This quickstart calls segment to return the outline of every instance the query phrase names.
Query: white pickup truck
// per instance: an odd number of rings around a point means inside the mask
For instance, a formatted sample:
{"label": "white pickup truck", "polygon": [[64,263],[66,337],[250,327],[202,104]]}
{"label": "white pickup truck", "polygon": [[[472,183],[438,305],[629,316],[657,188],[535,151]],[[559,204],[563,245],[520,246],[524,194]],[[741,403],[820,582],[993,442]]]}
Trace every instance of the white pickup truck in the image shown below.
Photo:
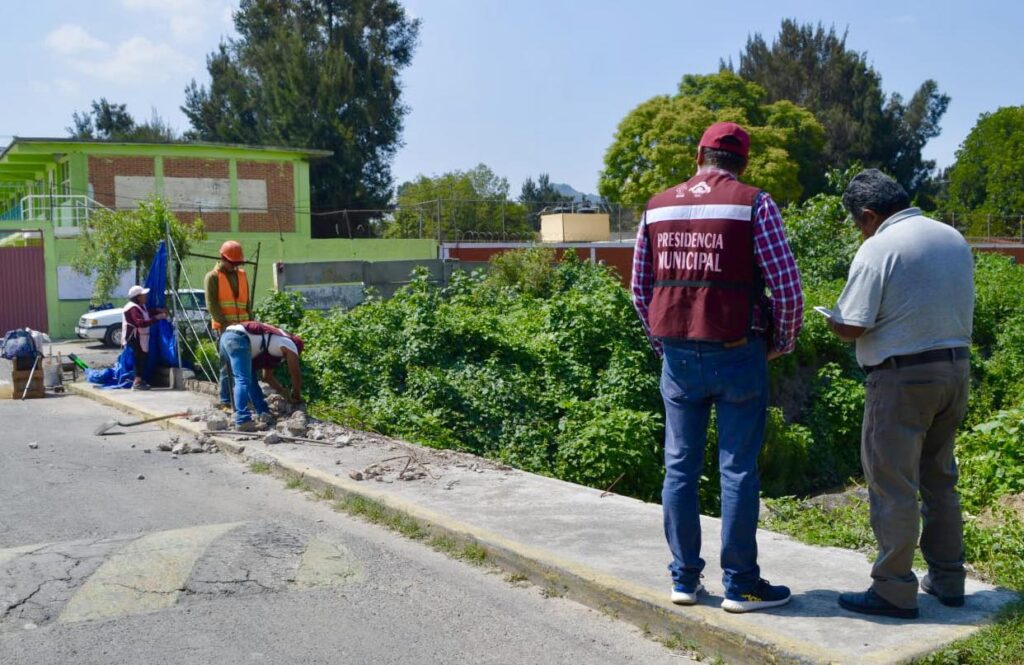
{"label": "white pickup truck", "polygon": [[[82,339],[93,339],[102,341],[106,346],[120,347],[122,326],[122,306],[99,310],[89,311],[80,318],[75,330],[77,336]],[[176,313],[177,326],[184,331],[190,326],[194,326],[198,333],[205,334],[209,327],[210,316],[206,308],[205,292],[197,289],[178,290],[181,306]],[[168,300],[171,294],[167,293]]]}

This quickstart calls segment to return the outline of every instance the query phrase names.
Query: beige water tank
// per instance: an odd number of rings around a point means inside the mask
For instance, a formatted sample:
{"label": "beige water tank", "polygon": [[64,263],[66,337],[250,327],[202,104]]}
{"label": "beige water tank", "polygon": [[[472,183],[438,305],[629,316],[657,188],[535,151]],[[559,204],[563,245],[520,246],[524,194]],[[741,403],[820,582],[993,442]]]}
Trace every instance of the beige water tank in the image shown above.
{"label": "beige water tank", "polygon": [[541,241],[547,243],[580,242],[605,241],[610,240],[610,222],[609,215],[605,213],[555,213],[541,216]]}

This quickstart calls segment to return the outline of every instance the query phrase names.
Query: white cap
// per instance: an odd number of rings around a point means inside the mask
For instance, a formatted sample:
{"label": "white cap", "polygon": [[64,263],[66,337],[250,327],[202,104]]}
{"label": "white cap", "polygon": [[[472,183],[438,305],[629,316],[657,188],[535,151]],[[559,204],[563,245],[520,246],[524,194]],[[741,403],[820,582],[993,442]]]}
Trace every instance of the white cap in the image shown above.
{"label": "white cap", "polygon": [[129,289],[128,294],[128,298],[132,299],[140,295],[149,293],[150,289],[137,285],[134,285]]}

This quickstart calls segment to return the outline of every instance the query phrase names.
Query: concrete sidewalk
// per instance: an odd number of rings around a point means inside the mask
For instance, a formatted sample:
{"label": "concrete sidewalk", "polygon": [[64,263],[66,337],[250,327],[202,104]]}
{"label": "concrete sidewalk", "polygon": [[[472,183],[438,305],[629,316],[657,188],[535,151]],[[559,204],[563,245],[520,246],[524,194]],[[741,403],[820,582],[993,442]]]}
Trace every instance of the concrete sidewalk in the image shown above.
{"label": "concrete sidewalk", "polygon": [[[659,634],[691,640],[709,655],[720,654],[730,662],[859,663],[898,663],[931,652],[952,641],[965,637],[989,620],[1000,607],[1017,598],[1017,594],[968,579],[966,607],[958,609],[943,607],[932,596],[920,595],[921,619],[904,621],[851,614],[837,607],[838,592],[867,588],[871,564],[861,552],[806,546],[780,534],[759,532],[760,564],[765,578],[791,587],[795,596],[787,607],[740,615],[727,614],[719,608],[723,593],[718,565],[719,519],[702,517],[703,555],[708,562],[704,582],[709,592],[696,607],[680,608],[669,603],[668,551],[663,538],[660,506],[522,472],[505,469],[480,458],[358,435],[345,447],[238,442],[226,436],[216,438],[220,447],[252,460],[270,462],[282,474],[297,476],[316,488],[330,487],[337,497],[345,494],[363,497],[415,518],[431,530],[481,545],[497,565],[526,575],[540,584]],[[148,417],[210,407],[209,398],[189,392],[102,390],[76,383],[73,392]],[[413,461],[429,472],[423,478],[398,482],[395,472],[373,480],[356,481],[350,476],[375,464],[401,470]],[[175,419],[168,426],[199,434],[205,424]]]}

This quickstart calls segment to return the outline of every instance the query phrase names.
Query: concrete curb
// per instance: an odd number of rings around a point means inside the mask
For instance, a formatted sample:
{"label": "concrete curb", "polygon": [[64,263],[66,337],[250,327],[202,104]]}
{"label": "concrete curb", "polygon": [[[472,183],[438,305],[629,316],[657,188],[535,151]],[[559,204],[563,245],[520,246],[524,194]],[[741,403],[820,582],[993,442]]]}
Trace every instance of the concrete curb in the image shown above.
{"label": "concrete curb", "polygon": [[[524,576],[535,584],[632,624],[653,635],[683,643],[710,654],[719,655],[729,662],[778,664],[785,663],[814,664],[848,662],[842,655],[808,641],[788,639],[778,634],[742,623],[734,616],[712,607],[699,605],[677,611],[667,604],[664,596],[654,594],[648,589],[558,557],[529,545],[511,540],[491,531],[458,521],[416,504],[388,495],[369,484],[330,474],[290,459],[261,444],[259,451],[248,449],[244,443],[206,431],[202,424],[182,419],[162,421],[163,427],[191,435],[205,433],[215,441],[220,450],[244,461],[268,463],[277,477],[299,480],[307,487],[330,499],[357,498],[371,502],[392,514],[414,520],[427,534],[446,537],[461,545],[477,545],[485,550],[489,561],[505,571]],[[126,404],[100,390],[74,383],[70,388],[71,393],[144,417],[153,417],[161,414]],[[931,652],[940,645],[909,642],[896,651],[885,654],[884,662],[908,661]],[[858,662],[876,662],[876,657]]]}

